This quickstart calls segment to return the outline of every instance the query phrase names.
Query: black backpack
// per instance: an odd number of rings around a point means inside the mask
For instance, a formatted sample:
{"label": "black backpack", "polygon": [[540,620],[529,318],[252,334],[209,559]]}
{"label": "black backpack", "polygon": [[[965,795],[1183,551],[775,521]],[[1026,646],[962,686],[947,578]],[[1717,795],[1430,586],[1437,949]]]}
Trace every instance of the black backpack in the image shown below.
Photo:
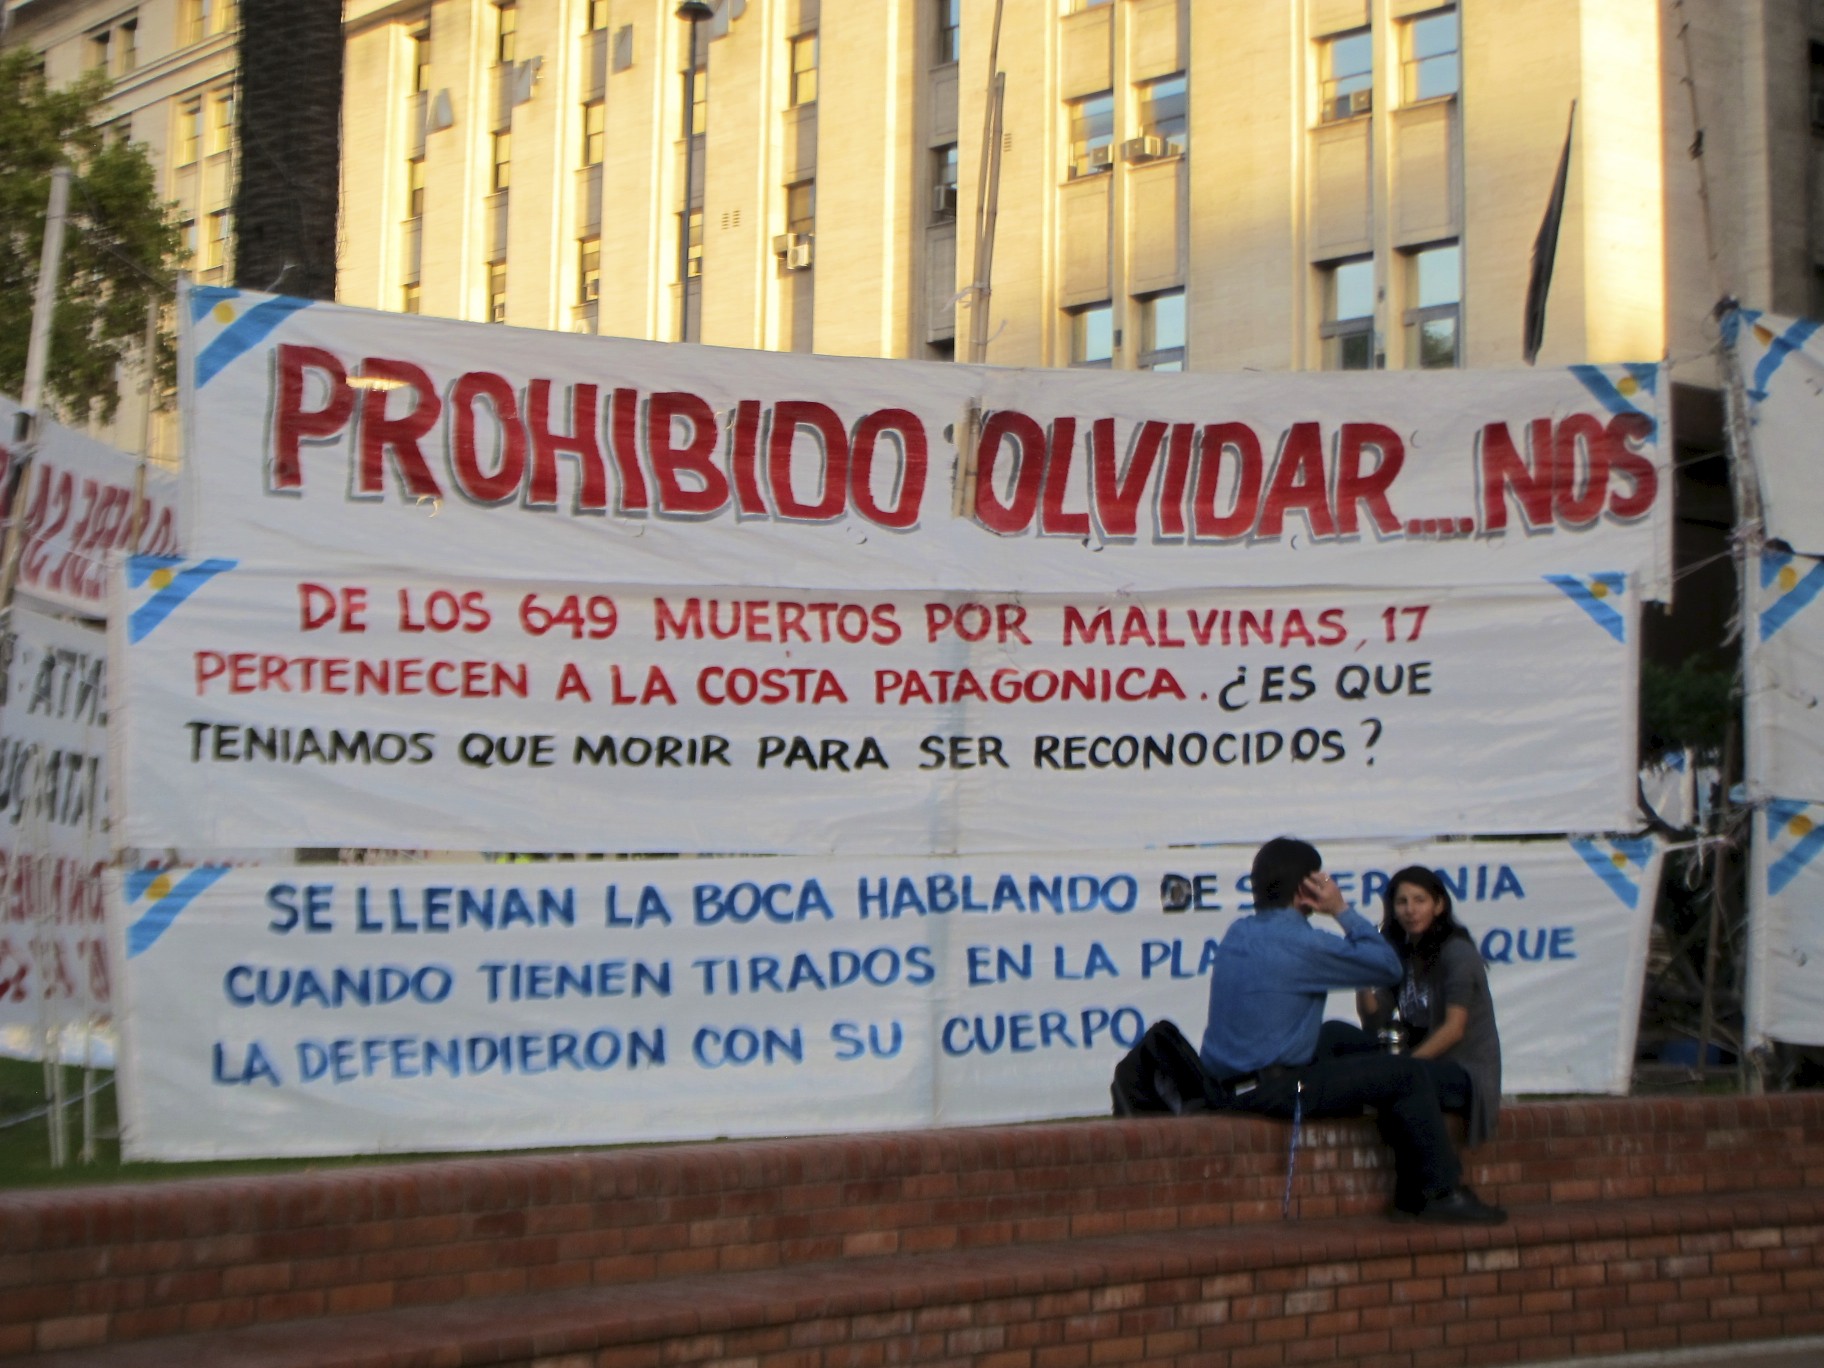
{"label": "black backpack", "polygon": [[1117,1064],[1111,1086],[1114,1116],[1126,1116],[1156,1113],[1183,1115],[1208,1109],[1206,1077],[1198,1055],[1172,1021],[1163,1019],[1152,1023],[1136,1046]]}

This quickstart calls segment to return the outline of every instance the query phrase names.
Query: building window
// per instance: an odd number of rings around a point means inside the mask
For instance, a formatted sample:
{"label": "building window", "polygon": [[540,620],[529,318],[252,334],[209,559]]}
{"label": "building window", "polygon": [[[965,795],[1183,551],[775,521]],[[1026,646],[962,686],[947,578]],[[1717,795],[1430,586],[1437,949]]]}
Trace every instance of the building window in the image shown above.
{"label": "building window", "polygon": [[956,217],[958,176],[958,145],[950,143],[931,149],[932,187],[931,218],[935,221],[951,221]]}
{"label": "building window", "polygon": [[603,162],[605,151],[605,101],[597,100],[585,104],[583,108],[583,165],[596,166]]}
{"label": "building window", "polygon": [[202,42],[210,34],[215,0],[184,0],[181,29],[183,43],[192,44]]}
{"label": "building window", "polygon": [[180,230],[183,250],[187,259],[194,261],[197,257],[198,245],[197,224],[193,218],[188,218],[181,221]]}
{"label": "building window", "polygon": [[1372,107],[1372,43],[1370,30],[1362,29],[1323,40],[1321,51],[1321,95],[1320,122],[1332,122],[1368,113]]}
{"label": "building window", "polygon": [[818,35],[814,32],[793,38],[790,42],[790,54],[791,68],[789,88],[789,104],[794,107],[816,103],[817,96]]}
{"label": "building window", "polygon": [[402,291],[401,309],[403,313],[415,315],[421,313],[421,297],[420,284],[414,281],[404,284]]}
{"label": "building window", "polygon": [[488,321],[496,323],[504,322],[506,317],[507,266],[505,260],[489,264],[487,281],[488,297]]}
{"label": "building window", "polygon": [[1113,361],[1113,313],[1111,305],[1106,303],[1070,311],[1070,366],[1109,369]]}
{"label": "building window", "polygon": [[1159,139],[1158,155],[1176,155],[1186,152],[1188,132],[1188,108],[1186,75],[1179,73],[1139,85],[1139,116],[1142,137]]}
{"label": "building window", "polygon": [[940,64],[956,62],[960,56],[961,0],[935,0],[937,23],[936,61]]}
{"label": "building window", "polygon": [[496,62],[505,67],[514,63],[516,48],[517,11],[516,4],[509,2],[497,4]]}
{"label": "building window", "polygon": [[430,90],[431,34],[428,24],[413,31],[410,35],[412,51],[412,89],[414,93],[424,93]]}
{"label": "building window", "polygon": [[1457,95],[1460,87],[1458,16],[1453,8],[1410,19],[1402,25],[1403,69],[1403,98],[1406,104]]}
{"label": "building window", "polygon": [[586,305],[593,303],[599,298],[600,286],[600,262],[601,254],[599,237],[579,240],[579,303]]}
{"label": "building window", "polygon": [[411,159],[408,164],[408,217],[414,219],[423,218],[425,202],[426,161],[423,157]]}
{"label": "building window", "polygon": [[1141,318],[1141,350],[1138,360],[1139,367],[1145,370],[1179,372],[1185,369],[1186,318],[1184,293],[1181,289],[1153,295],[1140,300]]}
{"label": "building window", "polygon": [[201,152],[203,115],[201,99],[192,99],[181,105],[179,114],[178,165],[187,165],[197,161]]}
{"label": "building window", "polygon": [[220,268],[226,264],[230,227],[230,211],[225,208],[213,211],[208,215],[207,234],[204,245],[205,251],[203,265],[205,269]]}
{"label": "building window", "polygon": [[609,25],[608,0],[589,0],[587,13],[588,27],[589,31],[605,31]]}
{"label": "building window", "polygon": [[687,73],[685,79],[690,82],[691,137],[703,137],[707,131],[708,83],[707,64],[700,64],[694,72]]}
{"label": "building window", "polygon": [[702,271],[704,244],[704,216],[701,208],[690,209],[687,227],[688,237],[686,255],[686,276],[690,279],[700,278]]}
{"label": "building window", "polygon": [[1454,368],[1460,364],[1461,261],[1459,244],[1451,242],[1408,253],[1405,260],[1408,306],[1404,318],[1407,331],[1406,364],[1424,369]]}
{"label": "building window", "polygon": [[121,74],[127,74],[136,70],[138,62],[138,43],[137,39],[138,21],[136,17],[129,19],[120,25],[118,33],[118,66]]}
{"label": "building window", "polygon": [[1324,268],[1324,322],[1321,329],[1324,346],[1323,368],[1334,370],[1365,370],[1374,368],[1374,275],[1372,258],[1364,257],[1335,263]]}
{"label": "building window", "polygon": [[231,88],[216,92],[212,99],[208,151],[212,154],[229,152],[232,148],[234,137],[234,93]]}
{"label": "building window", "polygon": [[89,56],[88,64],[90,68],[107,73],[110,69],[111,43],[111,30],[104,29],[89,36]]}
{"label": "building window", "polygon": [[510,189],[511,167],[511,131],[502,131],[492,134],[491,188],[495,193]]}
{"label": "building window", "polygon": [[1114,119],[1112,91],[1097,94],[1069,102],[1070,150],[1069,179],[1107,172],[1112,168]]}
{"label": "building window", "polygon": [[815,232],[815,180],[808,180],[791,185],[786,188],[786,229],[788,233],[809,235]]}

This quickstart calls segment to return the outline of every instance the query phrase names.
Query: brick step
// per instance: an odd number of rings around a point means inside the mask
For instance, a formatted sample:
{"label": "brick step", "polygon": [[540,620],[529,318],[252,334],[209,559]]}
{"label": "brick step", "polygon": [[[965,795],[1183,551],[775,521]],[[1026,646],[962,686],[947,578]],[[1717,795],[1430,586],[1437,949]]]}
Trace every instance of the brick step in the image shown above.
{"label": "brick step", "polygon": [[[278,1175],[0,1194],[0,1356],[486,1300],[833,1264],[843,1260],[985,1251],[1009,1260],[1036,1246],[1279,1223],[1289,1128],[1254,1117],[1219,1115],[625,1149],[575,1154],[504,1156]],[[1486,1198],[1513,1207],[1695,1198],[1762,1191],[1824,1191],[1824,1094],[1768,1097],[1555,1102],[1509,1107],[1495,1141],[1469,1155],[1469,1179]],[[1392,1187],[1388,1157],[1367,1119],[1307,1125],[1292,1203],[1301,1222],[1380,1216]]]}
{"label": "brick step", "polygon": [[244,1368],[434,1368],[441,1365],[620,1368],[740,1362],[753,1368],[809,1368],[909,1362],[1027,1368],[1126,1363],[1226,1366],[1331,1363],[1346,1368],[1433,1368],[1792,1338],[1824,1331],[1824,1192],[1799,1191],[1516,1209],[1507,1227],[1444,1227],[1359,1219],[1290,1222],[1034,1244],[1013,1254],[997,1249],[867,1258],[325,1318],[38,1355],[39,1368]]}

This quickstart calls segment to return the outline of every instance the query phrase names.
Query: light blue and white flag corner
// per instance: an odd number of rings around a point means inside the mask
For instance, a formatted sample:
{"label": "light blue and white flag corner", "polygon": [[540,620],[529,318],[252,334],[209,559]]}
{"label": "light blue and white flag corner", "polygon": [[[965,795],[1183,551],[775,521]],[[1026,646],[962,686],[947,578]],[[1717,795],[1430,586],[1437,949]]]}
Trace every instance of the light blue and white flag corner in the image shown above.
{"label": "light blue and white flag corner", "polygon": [[1652,426],[1652,434],[1657,436],[1657,403],[1660,369],[1658,363],[1627,363],[1616,365],[1596,365],[1582,364],[1569,367],[1570,372],[1609,413],[1616,415],[1632,413],[1647,419]]}
{"label": "light blue and white flag corner", "polygon": [[1574,838],[1569,843],[1591,870],[1631,910],[1639,905],[1644,877],[1652,859],[1655,846],[1651,837],[1610,836]]}
{"label": "light blue and white flag corner", "polygon": [[232,362],[256,347],[289,317],[314,301],[294,297],[259,294],[230,287],[194,286],[188,291],[188,323],[195,369],[192,383],[200,390]]}
{"label": "light blue and white flag corner", "polygon": [[137,556],[128,559],[126,565],[128,642],[136,645],[213,578],[236,567],[237,560],[216,558],[198,561]]}
{"label": "light blue and white flag corner", "polygon": [[1762,552],[1759,582],[1761,593],[1757,601],[1760,640],[1767,641],[1824,591],[1824,562],[1790,552],[1769,549]]}
{"label": "light blue and white flag corner", "polygon": [[146,868],[129,871],[123,884],[127,915],[126,944],[128,958],[135,958],[151,947],[198,896],[229,872],[229,866],[222,865],[190,869],[166,868]]}
{"label": "light blue and white flag corner", "polygon": [[1599,626],[1618,642],[1626,643],[1627,619],[1621,607],[1627,593],[1627,578],[1617,571],[1583,575],[1549,574],[1544,577],[1574,602]]}
{"label": "light blue and white flag corner", "polygon": [[1767,800],[1763,808],[1765,824],[1767,889],[1768,896],[1777,895],[1824,850],[1824,803],[1780,798]]}

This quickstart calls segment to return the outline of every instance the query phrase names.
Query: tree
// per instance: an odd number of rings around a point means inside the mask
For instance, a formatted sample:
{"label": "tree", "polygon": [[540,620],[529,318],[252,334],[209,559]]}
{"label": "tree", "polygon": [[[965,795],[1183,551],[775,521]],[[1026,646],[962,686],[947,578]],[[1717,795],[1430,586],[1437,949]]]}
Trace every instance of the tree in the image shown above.
{"label": "tree", "polygon": [[[149,305],[168,298],[184,251],[180,229],[156,193],[156,175],[143,147],[112,135],[96,122],[108,87],[105,76],[95,72],[60,90],[47,88],[36,53],[19,49],[0,53],[0,321],[0,390],[17,396],[22,388],[52,168],[64,161],[74,170],[57,305],[53,318],[46,397],[70,418],[111,420],[118,404],[121,363],[141,358]],[[166,383],[175,375],[169,336],[161,332],[158,363]]]}
{"label": "tree", "polygon": [[317,299],[334,299],[340,183],[340,133],[343,73],[342,0],[241,0],[241,76],[239,180],[235,197],[235,282],[242,287]]}

